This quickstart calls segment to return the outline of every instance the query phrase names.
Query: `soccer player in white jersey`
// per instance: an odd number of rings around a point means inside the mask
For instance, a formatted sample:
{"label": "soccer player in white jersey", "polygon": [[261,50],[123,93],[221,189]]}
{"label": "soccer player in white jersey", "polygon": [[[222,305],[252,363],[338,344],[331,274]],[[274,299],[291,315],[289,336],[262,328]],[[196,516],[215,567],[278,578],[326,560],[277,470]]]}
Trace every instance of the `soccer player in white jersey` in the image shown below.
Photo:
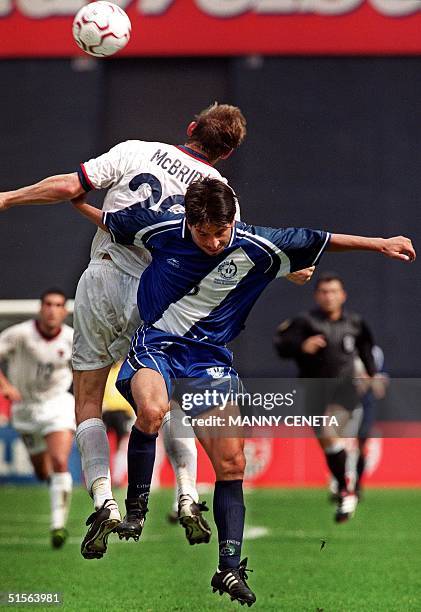
{"label": "soccer player in white jersey", "polygon": [[68,458],[71,450],[75,428],[74,399],[69,391],[72,381],[70,364],[72,347],[73,329],[63,323],[67,315],[66,297],[62,291],[54,288],[43,292],[38,318],[9,327],[0,334],[0,361],[7,362],[7,376],[0,371],[0,392],[12,401],[12,424],[21,435],[26,446],[37,477],[49,484],[51,507],[51,544],[57,549],[63,545],[67,537],[66,523],[71,500],[72,478],[68,468]]}
{"label": "soccer player in white jersey", "polygon": [[[317,264],[324,251],[369,250],[406,262],[415,260],[415,251],[410,240],[401,236],[387,239],[352,236],[300,228],[277,229],[254,226],[235,221],[235,198],[231,189],[219,180],[209,177],[190,185],[185,195],[185,214],[171,215],[144,209],[141,203],[121,211],[103,213],[87,204],[78,203],[88,218],[109,232],[116,243],[143,245],[152,253],[152,262],[140,278],[138,304],[143,324],[134,335],[129,353],[119,374],[117,386],[138,414],[133,430],[138,453],[129,458],[128,512],[130,521],[124,520],[117,529],[120,534],[130,536],[137,520],[137,535],[141,534],[146,517],[158,432],[173,392],[187,395],[192,402],[188,414],[196,420],[196,434],[212,463],[216,477],[213,507],[219,542],[219,563],[211,582],[214,592],[227,593],[242,604],[252,605],[257,599],[247,584],[246,558],[240,563],[245,513],[243,494],[243,479],[245,466],[244,441],[235,429],[229,429],[229,416],[236,406],[221,413],[218,398],[241,392],[238,375],[233,367],[233,357],[226,345],[240,333],[253,305],[270,282],[293,271]],[[203,425],[197,415],[210,414],[213,408],[222,420],[220,435]]]}
{"label": "soccer player in white jersey", "polygon": [[[138,278],[150,261],[150,255],[142,248],[113,244],[108,234],[99,228],[92,244],[90,265],[81,277],[75,297],[73,364],[77,428],[76,437],[81,455],[86,486],[94,501],[95,511],[88,519],[89,529],[80,549],[84,558],[101,558],[106,550],[108,534],[120,523],[120,514],[112,493],[109,472],[109,447],[104,424],[101,418],[103,394],[110,366],[127,354],[131,337],[140,322],[136,304]],[[176,212],[182,210],[185,192],[189,184],[201,177],[206,176],[223,179],[213,164],[228,157],[242,142],[246,134],[246,122],[240,110],[233,106],[216,103],[203,111],[187,127],[187,143],[181,146],[136,140],[120,143],[104,154],[81,165],[77,172],[49,177],[34,185],[0,194],[0,211],[17,205],[34,204],[48,204],[76,197],[91,189],[109,188],[102,207],[104,211],[117,211],[140,201],[145,208]],[[208,541],[210,529],[201,516],[196,488],[196,448],[194,439],[170,439],[169,423],[163,422],[164,442],[176,475],[180,501],[180,520],[194,523],[199,529],[185,531],[190,543]]]}

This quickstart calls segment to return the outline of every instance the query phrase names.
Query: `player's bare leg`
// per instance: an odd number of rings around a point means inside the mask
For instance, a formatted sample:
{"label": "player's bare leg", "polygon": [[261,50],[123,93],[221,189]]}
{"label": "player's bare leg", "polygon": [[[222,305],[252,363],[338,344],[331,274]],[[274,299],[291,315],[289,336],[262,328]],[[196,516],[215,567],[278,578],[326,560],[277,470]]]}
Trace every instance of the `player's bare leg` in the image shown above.
{"label": "player's bare leg", "polygon": [[156,451],[156,440],[163,418],[169,408],[167,390],[163,377],[154,370],[145,368],[136,372],[131,381],[131,392],[137,408],[137,418],[130,435],[127,460],[128,460],[128,486],[126,503],[126,515],[116,530],[120,538],[132,539],[138,540],[142,532],[148,508],[148,502]]}
{"label": "player's bare leg", "polygon": [[97,370],[85,371],[74,371],[74,390],[76,406],[76,419],[77,425],[76,438],[82,460],[82,467],[88,492],[94,500],[95,512],[87,519],[88,531],[82,543],[81,552],[85,558],[101,558],[106,551],[109,534],[114,531],[121,519],[117,504],[114,499],[111,489],[109,447],[106,429],[101,417],[102,411],[102,402],[107,378],[111,365]]}
{"label": "player's bare leg", "polygon": [[68,430],[49,433],[45,437],[48,454],[52,468],[49,483],[51,510],[51,543],[54,548],[60,548],[64,543],[68,535],[66,528],[67,519],[70,506],[72,489],[72,477],[68,469],[68,460],[71,450],[73,442],[73,432]]}
{"label": "player's bare leg", "polygon": [[211,581],[213,592],[228,593],[231,599],[250,606],[257,600],[247,583],[247,559],[240,561],[244,527],[245,509],[243,498],[243,481],[245,468],[244,439],[240,437],[232,438],[218,437],[206,434],[204,428],[195,429],[198,438],[209,457],[215,470],[216,480],[213,504],[214,518],[217,526],[219,545],[219,560],[218,567]]}
{"label": "player's bare leg", "polygon": [[47,452],[46,451],[30,455],[30,459],[33,466],[36,477],[41,481],[45,481],[48,482],[52,471],[52,467],[51,460]]}
{"label": "player's bare leg", "polygon": [[[197,472],[197,450],[193,428],[185,425],[177,428],[177,422],[181,420],[184,414],[176,402],[171,402],[171,409],[164,417],[161,428],[166,452],[175,473],[177,486],[176,501],[176,518],[185,530],[187,540],[191,545],[210,542],[211,530],[207,522],[202,516],[202,512],[207,509],[206,505],[199,502],[199,496],[196,488]],[[179,437],[173,433],[178,430],[183,432],[183,437]]]}

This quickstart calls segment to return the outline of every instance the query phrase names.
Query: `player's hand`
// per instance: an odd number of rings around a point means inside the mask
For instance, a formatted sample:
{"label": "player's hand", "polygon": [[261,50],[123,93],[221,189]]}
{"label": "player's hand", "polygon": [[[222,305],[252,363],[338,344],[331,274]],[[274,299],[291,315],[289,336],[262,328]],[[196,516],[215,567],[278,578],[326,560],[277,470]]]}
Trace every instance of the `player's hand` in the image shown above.
{"label": "player's hand", "polygon": [[325,337],[321,334],[311,336],[304,341],[301,346],[302,353],[310,354],[312,355],[317,353],[320,350],[326,347],[327,343]]}
{"label": "player's hand", "polygon": [[403,236],[399,236],[395,237],[384,239],[384,244],[382,249],[382,253],[386,256],[404,261],[410,262],[416,260],[416,253],[414,248],[410,239]]}
{"label": "player's hand", "polygon": [[310,281],[315,270],[315,266],[311,266],[311,267],[291,273],[285,276],[287,280],[294,283],[298,285],[303,285]]}
{"label": "player's hand", "polygon": [[22,396],[17,388],[10,384],[4,384],[0,390],[0,391],[3,396],[10,401],[14,402],[18,402],[22,400]]}
{"label": "player's hand", "polygon": [[71,200],[72,204],[77,208],[88,203],[86,198],[86,194],[84,193],[76,197]]}

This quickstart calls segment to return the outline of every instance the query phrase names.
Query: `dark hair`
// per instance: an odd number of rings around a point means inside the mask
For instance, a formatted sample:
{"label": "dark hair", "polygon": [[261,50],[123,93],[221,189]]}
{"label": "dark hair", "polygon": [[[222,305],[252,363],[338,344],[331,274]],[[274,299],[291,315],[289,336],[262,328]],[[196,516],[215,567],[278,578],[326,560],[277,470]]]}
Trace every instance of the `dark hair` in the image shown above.
{"label": "dark hair", "polygon": [[187,222],[190,226],[205,225],[210,224],[223,226],[231,223],[234,219],[236,211],[236,197],[233,191],[226,183],[214,178],[207,177],[201,180],[193,182],[188,188],[185,195],[185,214]]}
{"label": "dark hair", "polygon": [[322,272],[318,277],[315,284],[315,291],[319,288],[320,284],[333,281],[338,281],[342,286],[343,289],[344,287],[344,282],[341,276],[337,273],[332,271],[327,271],[329,272]]}
{"label": "dark hair", "polygon": [[67,300],[67,296],[62,289],[56,287],[52,287],[45,290],[43,291],[40,297],[41,302],[44,302],[46,297],[51,294],[55,294],[63,296],[65,303]]}
{"label": "dark hair", "polygon": [[240,109],[237,107],[225,104],[219,104],[217,102],[202,111],[196,116],[195,120],[197,124],[192,134],[187,142],[191,144],[196,144],[200,146],[201,150],[208,155],[210,160],[212,161],[238,147],[243,141],[246,135],[246,121]]}

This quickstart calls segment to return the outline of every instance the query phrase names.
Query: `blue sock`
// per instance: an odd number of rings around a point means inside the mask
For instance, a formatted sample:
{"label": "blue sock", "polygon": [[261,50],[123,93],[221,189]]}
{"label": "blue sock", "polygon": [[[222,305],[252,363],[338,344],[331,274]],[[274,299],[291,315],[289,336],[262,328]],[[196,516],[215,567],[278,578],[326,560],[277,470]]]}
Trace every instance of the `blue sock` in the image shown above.
{"label": "blue sock", "polygon": [[243,480],[233,480],[229,481],[216,481],[214,494],[213,505],[214,519],[218,529],[219,551],[219,569],[237,568],[240,562],[245,515],[245,509],[243,495]]}
{"label": "blue sock", "polygon": [[128,482],[127,499],[140,497],[147,504],[149,494],[155,458],[156,448],[156,439],[159,434],[148,434],[141,431],[133,425],[129,440],[127,457],[128,465]]}

